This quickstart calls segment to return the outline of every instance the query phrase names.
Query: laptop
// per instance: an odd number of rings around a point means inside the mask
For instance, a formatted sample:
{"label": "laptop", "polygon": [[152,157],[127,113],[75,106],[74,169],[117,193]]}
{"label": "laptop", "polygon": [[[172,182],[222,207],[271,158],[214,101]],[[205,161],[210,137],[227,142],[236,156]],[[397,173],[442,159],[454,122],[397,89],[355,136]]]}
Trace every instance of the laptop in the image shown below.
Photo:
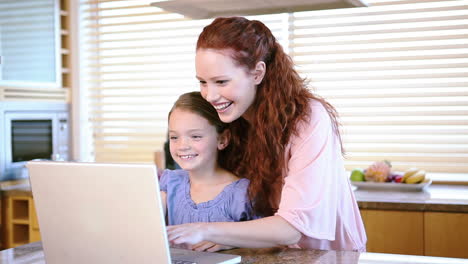
{"label": "laptop", "polygon": [[46,262],[50,264],[55,264],[134,263],[221,263],[225,264],[240,263],[241,256],[228,254],[204,252],[169,248],[157,177],[157,170],[155,164],[113,164],[45,161],[29,161],[26,166],[29,171],[31,187],[38,219]]}

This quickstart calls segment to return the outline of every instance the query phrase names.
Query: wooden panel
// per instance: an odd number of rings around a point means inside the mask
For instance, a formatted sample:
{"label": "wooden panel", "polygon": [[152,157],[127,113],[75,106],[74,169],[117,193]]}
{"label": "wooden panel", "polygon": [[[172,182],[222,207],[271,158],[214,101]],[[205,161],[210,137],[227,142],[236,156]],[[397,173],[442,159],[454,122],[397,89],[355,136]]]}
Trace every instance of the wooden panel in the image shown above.
{"label": "wooden panel", "polygon": [[3,205],[2,218],[3,216],[2,227],[2,236],[3,240],[2,247],[5,248],[9,248],[17,246],[23,244],[28,243],[29,233],[29,213],[28,209],[29,205],[29,197],[25,196],[9,196],[2,199]]}
{"label": "wooden panel", "polygon": [[9,213],[10,208],[9,199],[8,201],[7,197],[2,197],[2,223],[0,235],[2,239],[2,249],[7,248],[7,239],[8,239],[7,235],[9,231],[8,219],[7,219],[10,214],[11,216],[11,213]]}
{"label": "wooden panel", "polygon": [[30,222],[30,226],[29,243],[34,242],[42,240],[41,239],[37,217],[36,211],[33,198],[30,198],[29,202]]}
{"label": "wooden panel", "polygon": [[42,240],[41,239],[41,238],[39,230],[34,229],[30,232],[29,243],[30,243],[34,242]]}
{"label": "wooden panel", "polygon": [[462,258],[468,258],[468,214],[458,213],[424,212],[424,217],[425,249],[425,254],[431,256],[451,257]]}
{"label": "wooden panel", "polygon": [[30,200],[30,204],[29,202],[30,208],[29,207],[30,213],[30,218],[31,228],[34,229],[39,229],[39,225],[38,223],[37,216],[33,199],[31,197]]}
{"label": "wooden panel", "polygon": [[361,210],[361,214],[363,219],[368,239],[367,246],[367,252],[391,253],[398,254],[424,255],[423,212],[390,211],[376,210]]}

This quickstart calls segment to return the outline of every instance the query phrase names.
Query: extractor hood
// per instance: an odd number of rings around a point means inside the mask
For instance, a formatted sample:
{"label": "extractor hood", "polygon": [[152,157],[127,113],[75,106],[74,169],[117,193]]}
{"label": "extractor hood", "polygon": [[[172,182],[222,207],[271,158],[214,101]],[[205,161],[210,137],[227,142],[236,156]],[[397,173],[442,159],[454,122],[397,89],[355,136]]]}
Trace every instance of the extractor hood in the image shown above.
{"label": "extractor hood", "polygon": [[158,7],[167,11],[180,14],[193,19],[201,19],[212,18],[220,16],[251,15],[255,15],[281,13],[330,9],[357,7],[364,7],[368,5],[362,0],[171,0],[169,1],[160,1],[151,3],[152,6]]}

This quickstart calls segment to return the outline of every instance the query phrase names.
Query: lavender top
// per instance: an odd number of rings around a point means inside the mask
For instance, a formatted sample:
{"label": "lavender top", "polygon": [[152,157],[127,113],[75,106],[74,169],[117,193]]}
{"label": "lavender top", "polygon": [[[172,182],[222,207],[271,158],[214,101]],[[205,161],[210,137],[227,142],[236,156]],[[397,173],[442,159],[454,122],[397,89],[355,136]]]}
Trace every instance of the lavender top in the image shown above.
{"label": "lavender top", "polygon": [[216,196],[213,200],[197,204],[191,199],[190,192],[190,184],[188,171],[183,170],[165,170],[162,174],[160,180],[160,190],[166,192],[167,196],[167,215],[168,225],[176,225],[185,223],[202,222],[228,222],[252,220],[253,218],[251,204],[247,196],[247,190],[249,183],[248,179],[243,178],[231,183],[225,187],[221,193]]}

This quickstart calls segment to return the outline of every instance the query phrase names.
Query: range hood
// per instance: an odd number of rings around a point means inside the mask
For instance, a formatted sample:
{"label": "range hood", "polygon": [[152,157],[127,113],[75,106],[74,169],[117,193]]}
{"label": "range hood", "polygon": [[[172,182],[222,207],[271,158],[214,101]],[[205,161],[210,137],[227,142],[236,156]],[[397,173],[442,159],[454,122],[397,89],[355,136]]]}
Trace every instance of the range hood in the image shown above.
{"label": "range hood", "polygon": [[201,19],[212,18],[222,16],[249,15],[255,15],[281,13],[318,10],[343,8],[358,7],[364,7],[368,5],[360,0],[172,0],[168,1],[160,1],[151,3],[152,6],[158,7],[167,11],[180,14],[193,19]]}

